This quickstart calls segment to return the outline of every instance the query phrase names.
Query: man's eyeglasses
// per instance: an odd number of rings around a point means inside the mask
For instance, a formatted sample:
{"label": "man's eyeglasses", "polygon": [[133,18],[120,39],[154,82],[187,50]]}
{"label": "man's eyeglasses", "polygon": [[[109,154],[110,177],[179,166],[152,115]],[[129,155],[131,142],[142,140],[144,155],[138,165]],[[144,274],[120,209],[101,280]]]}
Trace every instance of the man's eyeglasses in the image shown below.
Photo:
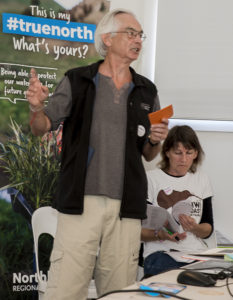
{"label": "man's eyeglasses", "polygon": [[132,30],[127,30],[123,31],[111,32],[112,33],[126,33],[129,40],[130,39],[134,39],[138,36],[140,37],[141,41],[144,41],[146,39],[146,35],[142,32],[140,32]]}

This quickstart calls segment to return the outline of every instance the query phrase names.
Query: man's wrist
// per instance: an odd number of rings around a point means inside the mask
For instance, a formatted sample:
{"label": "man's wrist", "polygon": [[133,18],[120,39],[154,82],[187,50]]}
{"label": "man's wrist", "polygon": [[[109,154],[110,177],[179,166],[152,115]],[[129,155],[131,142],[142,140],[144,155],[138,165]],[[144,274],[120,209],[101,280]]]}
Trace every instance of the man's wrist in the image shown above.
{"label": "man's wrist", "polygon": [[44,105],[36,107],[37,106],[32,106],[30,103],[29,106],[30,111],[35,112],[33,113],[41,111],[44,109]]}
{"label": "man's wrist", "polygon": [[158,146],[160,142],[158,142],[152,143],[150,139],[151,138],[148,138],[148,142],[152,148],[153,147]]}

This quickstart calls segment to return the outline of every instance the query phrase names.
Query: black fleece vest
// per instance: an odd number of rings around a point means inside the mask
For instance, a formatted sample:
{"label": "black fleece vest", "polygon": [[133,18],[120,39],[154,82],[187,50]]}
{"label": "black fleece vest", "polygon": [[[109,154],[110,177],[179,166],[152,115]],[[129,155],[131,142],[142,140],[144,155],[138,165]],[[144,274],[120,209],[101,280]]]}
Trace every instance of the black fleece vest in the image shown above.
{"label": "black fleece vest", "polygon": [[[63,129],[62,152],[62,158],[60,175],[58,187],[54,205],[60,212],[70,214],[82,214],[83,208],[84,194],[89,142],[91,124],[92,120],[92,113],[95,97],[95,84],[93,79],[98,71],[99,66],[102,61],[86,67],[82,67],[69,70],[66,74],[70,80],[72,92],[72,108],[70,116],[65,120]],[[120,217],[142,219],[146,218],[147,181],[142,159],[142,150],[148,136],[150,126],[147,114],[153,110],[154,100],[157,94],[157,90],[154,84],[144,77],[138,74],[130,68],[135,86],[128,97],[127,104],[127,125],[125,155],[125,166],[123,192],[121,203]],[[142,137],[138,135],[138,128],[145,128],[145,133]]]}

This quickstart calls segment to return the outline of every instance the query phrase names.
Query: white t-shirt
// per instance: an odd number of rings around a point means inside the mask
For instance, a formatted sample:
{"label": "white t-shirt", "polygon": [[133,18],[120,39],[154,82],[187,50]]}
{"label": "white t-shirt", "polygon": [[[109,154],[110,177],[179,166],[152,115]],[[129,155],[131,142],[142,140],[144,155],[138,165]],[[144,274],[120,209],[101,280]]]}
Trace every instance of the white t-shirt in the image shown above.
{"label": "white t-shirt", "polygon": [[[176,177],[168,175],[160,169],[156,169],[147,172],[148,184],[148,199],[153,205],[165,208],[177,221],[177,209],[179,212],[178,206],[185,210],[189,207],[189,211],[188,214],[195,219],[197,223],[200,223],[203,211],[203,199],[213,196],[212,188],[208,176],[202,171],[198,170],[194,173],[188,173],[184,176],[180,177]],[[206,244],[204,243],[202,239],[198,238],[190,232],[187,232],[187,236],[185,239],[178,242],[162,241],[145,242],[144,247],[144,257],[145,257],[156,251],[168,251],[171,249],[182,251],[201,251],[207,248]],[[183,232],[183,228],[179,224],[179,233]]]}

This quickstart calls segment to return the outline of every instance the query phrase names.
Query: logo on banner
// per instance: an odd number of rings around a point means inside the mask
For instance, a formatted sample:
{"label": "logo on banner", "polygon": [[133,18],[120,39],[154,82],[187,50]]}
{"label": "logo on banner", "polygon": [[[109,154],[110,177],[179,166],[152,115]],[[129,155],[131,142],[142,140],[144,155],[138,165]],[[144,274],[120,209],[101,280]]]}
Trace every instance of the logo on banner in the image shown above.
{"label": "logo on banner", "polygon": [[[12,288],[13,292],[20,292],[37,290],[38,278],[38,277],[37,273],[28,275],[29,274],[17,273],[13,273],[13,281]],[[47,281],[47,276],[41,270],[40,272],[40,276],[43,281]]]}

